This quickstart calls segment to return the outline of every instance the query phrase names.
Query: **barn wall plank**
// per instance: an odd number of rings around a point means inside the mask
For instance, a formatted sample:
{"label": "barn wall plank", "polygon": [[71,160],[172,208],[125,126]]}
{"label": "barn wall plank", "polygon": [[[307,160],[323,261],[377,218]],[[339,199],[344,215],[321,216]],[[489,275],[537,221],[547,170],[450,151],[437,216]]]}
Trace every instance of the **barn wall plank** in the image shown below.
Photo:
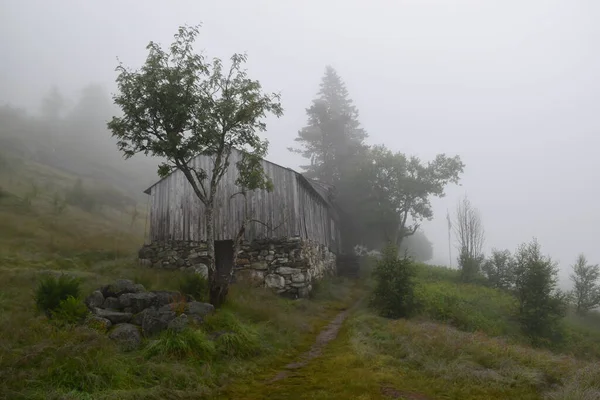
{"label": "barn wall plank", "polygon": [[[241,190],[234,184],[237,177],[236,162],[240,160],[242,154],[233,150],[229,161],[230,165],[217,189],[215,204],[215,240],[227,240],[235,238],[245,217],[244,207],[247,200],[249,217],[263,223],[250,223],[246,230],[245,239],[250,240],[262,237],[298,236],[316,241],[337,252],[339,244],[339,224],[335,224],[335,232],[331,232],[331,220],[336,218],[335,214],[315,191],[294,171],[263,160],[262,165],[266,175],[272,180],[274,188],[272,192],[261,190],[248,192],[246,200],[242,195],[231,196]],[[149,237],[153,241],[176,240],[206,240],[206,228],[204,224],[204,206],[195,194],[191,186],[181,171],[176,171],[153,186],[150,191],[150,200]],[[192,162],[192,166],[211,172],[213,159],[206,156],[198,156]]]}

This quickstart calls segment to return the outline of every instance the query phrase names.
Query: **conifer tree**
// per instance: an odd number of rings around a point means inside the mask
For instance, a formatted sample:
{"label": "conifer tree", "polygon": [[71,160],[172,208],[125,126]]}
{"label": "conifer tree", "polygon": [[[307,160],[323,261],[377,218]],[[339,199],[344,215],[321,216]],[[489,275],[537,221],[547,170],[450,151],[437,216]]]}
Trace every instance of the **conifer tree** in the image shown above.
{"label": "conifer tree", "polygon": [[341,78],[332,66],[327,66],[317,97],[307,110],[308,124],[298,132],[298,137],[294,140],[300,144],[300,148],[290,148],[291,151],[298,153],[309,160],[311,164],[303,166],[307,177],[319,180],[331,184],[336,184],[344,179],[345,172],[354,159],[361,154],[361,150],[365,147],[363,143],[367,136],[358,119],[358,111],[349,96],[348,90]]}

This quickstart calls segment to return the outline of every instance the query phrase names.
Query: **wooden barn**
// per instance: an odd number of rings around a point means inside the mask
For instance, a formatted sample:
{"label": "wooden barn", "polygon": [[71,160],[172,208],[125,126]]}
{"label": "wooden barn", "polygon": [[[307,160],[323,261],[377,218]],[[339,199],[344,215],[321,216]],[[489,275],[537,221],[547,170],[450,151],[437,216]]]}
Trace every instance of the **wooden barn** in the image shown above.
{"label": "wooden barn", "polygon": [[[241,158],[241,153],[235,149],[230,156],[230,164],[217,189],[214,218],[215,224],[216,263],[233,262],[233,242],[246,215],[253,220],[246,228],[242,250],[237,258],[236,277],[248,280],[255,284],[263,284],[282,292],[305,296],[310,290],[312,280],[335,271],[335,260],[341,249],[339,212],[332,201],[332,188],[306,178],[294,170],[263,160],[262,165],[266,174],[272,181],[274,188],[271,192],[260,190],[248,192],[247,196],[233,195],[241,190],[235,183],[238,176],[236,164]],[[177,170],[144,191],[149,195],[149,230],[146,245],[139,255],[146,263],[160,268],[205,270],[206,242],[206,228],[204,222],[204,207],[181,171]],[[195,167],[209,170],[213,160],[207,156],[197,156],[192,162]]]}

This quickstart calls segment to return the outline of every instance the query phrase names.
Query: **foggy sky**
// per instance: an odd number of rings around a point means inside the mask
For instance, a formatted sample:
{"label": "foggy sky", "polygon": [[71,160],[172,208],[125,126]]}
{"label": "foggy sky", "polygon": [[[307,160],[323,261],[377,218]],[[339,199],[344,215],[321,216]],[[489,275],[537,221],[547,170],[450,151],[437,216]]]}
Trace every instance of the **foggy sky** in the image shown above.
{"label": "foggy sky", "polygon": [[0,101],[35,109],[41,96],[54,84],[70,97],[88,83],[100,83],[113,92],[117,56],[128,66],[137,67],[144,61],[149,40],[169,45],[178,25],[204,23],[198,45],[209,56],[229,57],[233,52],[248,52],[251,77],[259,79],[267,91],[281,91],[285,115],[280,119],[269,120],[266,137],[270,140],[269,160],[297,169],[304,160],[286,150],[306,120],[305,109],[314,97],[327,63],[337,69],[361,113],[359,118],[371,137],[367,141],[428,159],[441,152],[462,157],[467,167],[460,187],[449,187],[445,198],[434,201],[435,220],[424,225],[424,231],[434,243],[435,261],[448,264],[448,247],[445,214],[465,192],[482,213],[487,235],[486,250],[492,247],[513,249],[536,235],[544,251],[561,264],[563,280],[579,252],[584,252],[592,262],[600,262],[599,150],[600,44],[600,3],[596,1],[508,0],[315,1],[258,0],[218,1],[161,1],[1,0],[0,5]]}

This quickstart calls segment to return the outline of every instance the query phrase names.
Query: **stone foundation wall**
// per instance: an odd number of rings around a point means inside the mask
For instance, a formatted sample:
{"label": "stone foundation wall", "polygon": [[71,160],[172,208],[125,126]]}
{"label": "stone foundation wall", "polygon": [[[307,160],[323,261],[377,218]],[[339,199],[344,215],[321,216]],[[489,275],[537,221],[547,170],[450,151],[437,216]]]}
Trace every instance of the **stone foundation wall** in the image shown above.
{"label": "stone foundation wall", "polygon": [[[234,272],[234,281],[243,282],[257,286],[265,286],[289,297],[306,297],[312,289],[312,283],[328,275],[336,275],[336,256],[327,247],[308,240],[302,240],[298,237],[258,240],[243,244],[237,255],[237,260]],[[207,255],[205,243],[189,242],[172,242],[170,243],[156,243],[144,246],[140,251],[139,256],[141,263],[156,268],[177,269],[193,271],[207,275]]]}
{"label": "stone foundation wall", "polygon": [[207,247],[206,243],[200,242],[185,242],[173,241],[175,242],[154,243],[143,246],[138,255],[141,264],[154,268],[159,268],[175,270],[186,270],[192,272],[196,272],[206,277],[208,276],[208,268]]}

